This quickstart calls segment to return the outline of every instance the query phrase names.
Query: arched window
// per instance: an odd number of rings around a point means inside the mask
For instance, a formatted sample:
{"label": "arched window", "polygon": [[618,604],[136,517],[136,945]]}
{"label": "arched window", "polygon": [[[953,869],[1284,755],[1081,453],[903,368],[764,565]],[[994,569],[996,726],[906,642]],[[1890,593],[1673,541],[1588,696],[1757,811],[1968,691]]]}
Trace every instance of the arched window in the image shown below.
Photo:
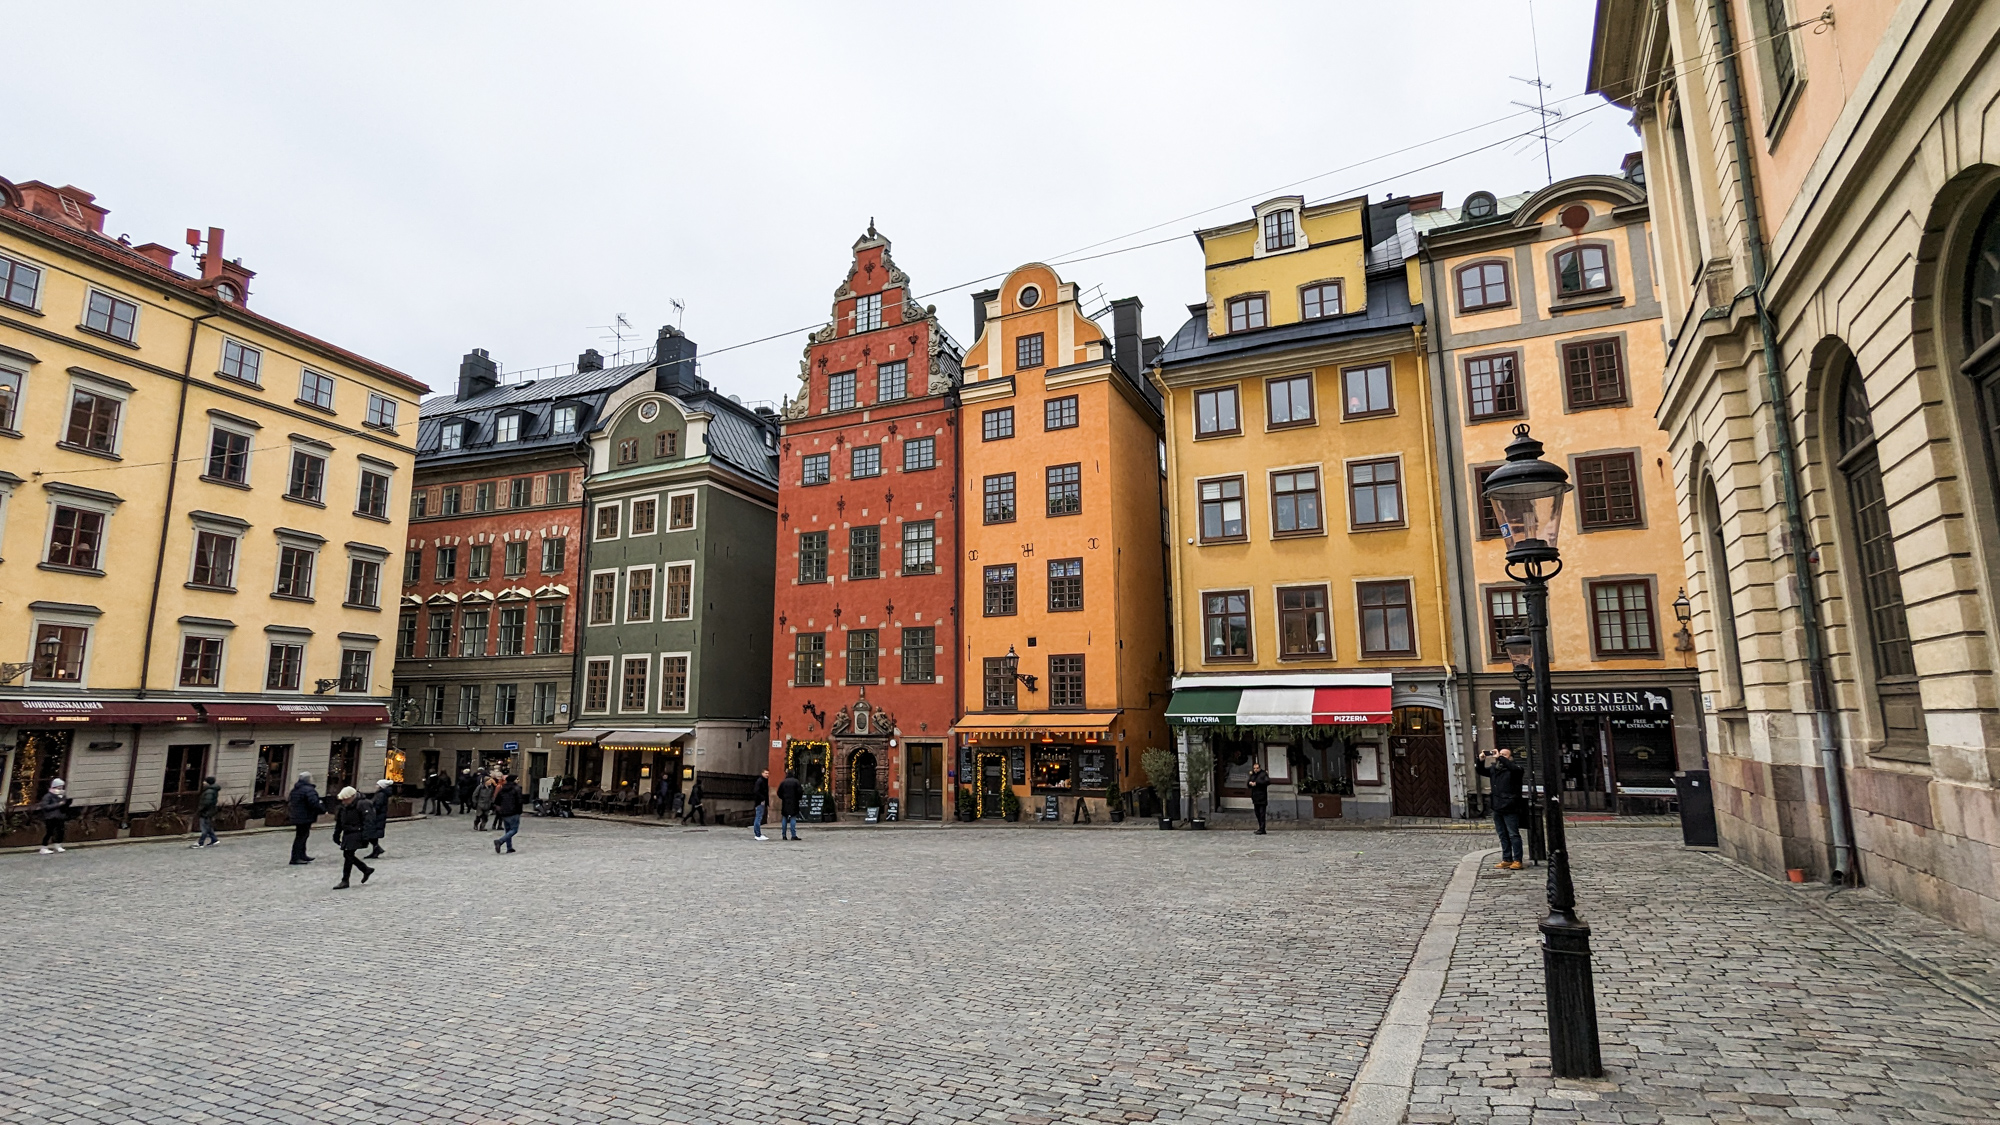
{"label": "arched window", "polygon": [[1839,455],[1838,468],[1845,481],[1854,538],[1851,590],[1858,588],[1863,604],[1865,644],[1871,657],[1873,683],[1880,707],[1885,741],[1889,746],[1924,746],[1927,741],[1918,694],[1917,678],[1894,538],[1890,525],[1871,412],[1862,373],[1851,352],[1842,362],[1834,434]]}
{"label": "arched window", "polygon": [[1558,297],[1573,297],[1609,291],[1612,286],[1608,254],[1604,246],[1587,244],[1560,250],[1555,257]]}
{"label": "arched window", "polygon": [[1465,313],[1504,306],[1510,303],[1511,297],[1507,267],[1502,261],[1488,261],[1463,266],[1455,272],[1459,294],[1460,313]]}
{"label": "arched window", "polygon": [[2000,319],[2000,197],[1987,208],[1976,229],[1965,278],[1965,327],[1968,358],[1962,369],[1979,389],[1988,451],[2000,470],[2000,377]]}
{"label": "arched window", "polygon": [[1736,612],[1733,602],[1733,581],[1727,557],[1726,544],[1717,490],[1712,478],[1704,477],[1701,498],[1702,520],[1705,525],[1705,588],[1708,592],[1711,612],[1715,615],[1715,626],[1718,643],[1718,675],[1726,699],[1734,700],[1740,696],[1742,680]]}

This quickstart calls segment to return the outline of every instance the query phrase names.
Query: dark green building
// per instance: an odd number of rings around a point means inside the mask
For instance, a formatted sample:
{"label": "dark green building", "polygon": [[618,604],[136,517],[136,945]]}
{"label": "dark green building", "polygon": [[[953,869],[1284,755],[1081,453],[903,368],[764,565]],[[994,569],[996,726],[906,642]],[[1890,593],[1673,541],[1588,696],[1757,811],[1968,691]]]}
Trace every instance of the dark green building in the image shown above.
{"label": "dark green building", "polygon": [[777,415],[716,392],[695,373],[695,344],[670,326],[661,331],[651,378],[632,381],[612,394],[589,437],[590,470],[584,486],[588,547],[583,584],[581,639],[572,727],[560,740],[579,785],[632,801],[689,788],[698,775],[711,812],[747,806],[753,779],[766,762],[777,491]]}

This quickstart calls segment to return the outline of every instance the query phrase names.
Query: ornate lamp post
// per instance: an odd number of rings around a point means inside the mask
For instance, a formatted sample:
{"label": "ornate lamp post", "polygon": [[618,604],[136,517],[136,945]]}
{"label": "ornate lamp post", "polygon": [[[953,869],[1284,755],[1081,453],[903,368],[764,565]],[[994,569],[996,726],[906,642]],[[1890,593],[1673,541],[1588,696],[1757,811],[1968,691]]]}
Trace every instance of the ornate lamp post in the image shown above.
{"label": "ornate lamp post", "polygon": [[1565,497],[1571,488],[1566,470],[1542,459],[1543,447],[1524,424],[1516,427],[1503,464],[1489,476],[1481,495],[1494,506],[1507,547],[1507,574],[1523,585],[1528,609],[1536,709],[1535,737],[1539,752],[1543,793],[1543,826],[1547,844],[1547,917],[1540,923],[1553,1074],[1566,1079],[1602,1077],[1588,926],[1578,917],[1567,849],[1550,675],[1548,584],[1563,566],[1557,546]]}
{"label": "ornate lamp post", "polygon": [[1542,808],[1536,734],[1540,726],[1537,716],[1530,712],[1526,701],[1533,696],[1533,639],[1526,634],[1513,634],[1502,643],[1513,663],[1513,673],[1520,687],[1525,751],[1525,772],[1528,779],[1525,794],[1529,807],[1527,820],[1528,854],[1531,862],[1541,864],[1547,859],[1546,843],[1540,819]]}

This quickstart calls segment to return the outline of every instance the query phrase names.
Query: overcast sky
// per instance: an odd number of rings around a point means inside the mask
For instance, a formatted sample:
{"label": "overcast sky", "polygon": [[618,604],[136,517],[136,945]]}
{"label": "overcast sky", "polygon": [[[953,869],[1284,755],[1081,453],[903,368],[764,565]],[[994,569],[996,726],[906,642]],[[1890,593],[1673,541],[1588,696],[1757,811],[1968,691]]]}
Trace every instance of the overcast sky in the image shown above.
{"label": "overcast sky", "polygon": [[[643,346],[684,301],[684,329],[703,348],[705,376],[746,400],[775,400],[795,389],[804,331],[825,321],[853,242],[873,216],[902,267],[962,343],[970,343],[970,291],[1015,265],[1168,242],[1057,267],[1084,292],[1144,299],[1148,334],[1171,335],[1203,292],[1193,228],[1247,217],[1251,202],[1281,193],[1320,198],[1525,190],[1546,182],[1539,142],[1493,144],[1534,125],[1518,109],[1534,70],[1527,0],[1273,3],[750,4],[345,2],[337,5],[113,3],[94,4],[86,28],[65,4],[10,8],[6,68],[15,106],[0,129],[0,177],[81,186],[111,211],[106,232],[180,247],[185,227],[225,227],[227,253],[256,271],[252,307],[446,389],[466,349],[484,346],[508,371],[570,361],[584,348],[613,349],[605,327],[623,313]],[[1624,111],[1583,94],[1592,0],[1539,0],[1534,9],[1547,94],[1567,111],[1553,173],[1613,172],[1637,143]],[[720,349],[795,329],[768,344]]]}

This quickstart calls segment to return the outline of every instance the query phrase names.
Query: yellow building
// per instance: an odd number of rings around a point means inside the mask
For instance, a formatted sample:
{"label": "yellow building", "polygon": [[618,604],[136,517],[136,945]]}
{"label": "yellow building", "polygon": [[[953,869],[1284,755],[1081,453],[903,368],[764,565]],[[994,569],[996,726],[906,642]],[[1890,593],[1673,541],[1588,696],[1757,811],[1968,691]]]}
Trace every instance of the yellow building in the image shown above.
{"label": "yellow building", "polygon": [[[1594,175],[1569,178],[1531,194],[1500,199],[1478,191],[1456,209],[1417,205],[1434,366],[1446,388],[1443,432],[1450,436],[1447,511],[1453,531],[1456,616],[1471,624],[1459,634],[1460,702],[1476,746],[1524,745],[1523,697],[1501,642],[1527,628],[1522,586],[1508,577],[1496,519],[1477,491],[1522,423],[1570,475],[1573,486],[1561,544],[1564,565],[1549,594],[1553,687],[1569,809],[1654,811],[1674,796],[1674,771],[1703,768],[1696,678],[1689,641],[1677,634],[1672,605],[1682,591],[1683,555],[1667,437],[1653,417],[1661,396],[1664,343],[1645,186],[1628,178]],[[1476,790],[1468,765],[1458,780]]]}
{"label": "yellow building", "polygon": [[1448,815],[1452,805],[1448,745],[1450,635],[1433,429],[1435,404],[1421,332],[1423,314],[1406,199],[1374,205],[1362,197],[1307,206],[1299,196],[1265,201],[1244,221],[1197,232],[1204,253],[1207,298],[1159,356],[1153,373],[1165,395],[1175,677],[1169,714],[1182,752],[1204,745],[1214,753],[1214,808],[1248,808],[1245,780],[1254,761],[1270,768],[1274,816]]}
{"label": "yellow building", "polygon": [[[63,776],[77,805],[138,811],[192,804],[205,775],[217,775],[226,801],[281,801],[299,770],[311,770],[324,792],[384,776],[395,612],[382,609],[383,585],[395,581],[407,515],[396,495],[410,486],[420,383],[249,310],[251,271],[223,258],[222,231],[210,228],[193,277],[173,269],[174,249],[105,236],[103,208],[78,188],[0,181],[0,658],[0,759],[6,808],[25,805]],[[87,816],[85,835],[108,821]]]}
{"label": "yellow building", "polygon": [[1014,270],[999,289],[974,295],[976,340],[965,353],[958,425],[963,561],[960,600],[962,715],[956,727],[955,807],[982,816],[1000,816],[1009,791],[1029,814],[1074,818],[1082,801],[1102,816],[1110,782],[1133,790],[1144,748],[1166,745],[1165,700],[1168,664],[1160,500],[1159,404],[1143,373],[1144,358],[1159,342],[1142,339],[1138,299],[1112,301],[1113,331],[1109,336],[1078,307],[1076,289],[1047,266],[1032,263]]}

